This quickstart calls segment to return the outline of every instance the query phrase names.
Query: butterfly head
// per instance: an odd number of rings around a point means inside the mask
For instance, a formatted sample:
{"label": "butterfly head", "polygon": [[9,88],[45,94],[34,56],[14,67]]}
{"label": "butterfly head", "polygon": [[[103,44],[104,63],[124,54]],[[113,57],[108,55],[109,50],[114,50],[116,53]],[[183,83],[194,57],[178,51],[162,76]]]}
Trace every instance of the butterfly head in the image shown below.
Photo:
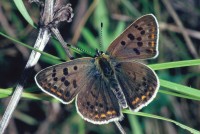
{"label": "butterfly head", "polygon": [[96,48],[96,53],[94,57],[97,58],[95,57],[99,57],[104,54],[104,52],[97,49]]}
{"label": "butterfly head", "polygon": [[100,60],[101,59],[105,59],[109,60],[109,55],[105,54],[104,52],[97,49],[96,48],[96,53],[94,57],[96,61]]}

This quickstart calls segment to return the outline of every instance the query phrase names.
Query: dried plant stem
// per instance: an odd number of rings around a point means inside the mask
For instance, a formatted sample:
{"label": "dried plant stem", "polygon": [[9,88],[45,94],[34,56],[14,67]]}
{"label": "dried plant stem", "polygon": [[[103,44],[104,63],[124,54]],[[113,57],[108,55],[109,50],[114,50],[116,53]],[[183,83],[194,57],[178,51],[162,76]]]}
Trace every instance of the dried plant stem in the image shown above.
{"label": "dried plant stem", "polygon": [[[1,120],[0,125],[0,134],[3,134],[6,128],[13,113],[21,97],[22,92],[27,79],[34,67],[38,61],[41,54],[40,53],[33,50],[31,53],[31,54],[26,65],[23,73],[18,84],[17,85],[15,90],[8,105],[4,114]],[[39,49],[37,50],[43,51],[44,48],[49,40],[51,35],[49,30],[45,28],[41,28],[39,31],[38,37],[34,46],[34,48]],[[47,10],[46,12],[48,12],[45,14],[50,16],[46,16],[47,18],[46,20],[52,20],[50,18],[53,16],[48,14],[52,14],[53,10],[54,1],[52,0],[45,0],[45,6],[44,11]]]}
{"label": "dried plant stem", "polygon": [[[12,114],[16,107],[21,97],[22,92],[27,79],[30,74],[30,73],[33,69],[33,68],[38,61],[41,54],[40,53],[33,50],[25,67],[24,71],[18,84],[17,85],[15,90],[13,94],[5,112],[1,120],[0,125],[0,134],[4,134],[3,133],[5,130],[12,115]],[[46,29],[40,29],[38,36],[38,40],[37,38],[34,48],[39,49],[37,50],[43,51],[43,50],[47,43],[50,37],[49,31]]]}
{"label": "dried plant stem", "polygon": [[82,28],[85,24],[89,17],[92,13],[97,5],[99,1],[100,0],[93,0],[93,2],[89,8],[88,9],[84,16],[83,15],[82,19],[77,27],[77,29],[73,37],[71,42],[73,43],[71,44],[76,44],[81,32]]}
{"label": "dried plant stem", "polygon": [[195,48],[187,32],[186,32],[184,27],[181,21],[176,13],[172,7],[169,1],[167,0],[162,0],[163,4],[164,4],[171,15],[178,26],[180,28],[181,32],[182,33],[184,38],[186,42],[186,44],[188,48],[194,57],[197,58],[199,57]]}
{"label": "dried plant stem", "polygon": [[[159,22],[159,27],[161,31],[163,30],[167,30],[179,33],[181,33],[181,29],[175,25],[162,22],[160,24]],[[185,30],[188,34],[189,36],[197,39],[200,39],[200,32],[195,30],[189,29],[185,29]]]}

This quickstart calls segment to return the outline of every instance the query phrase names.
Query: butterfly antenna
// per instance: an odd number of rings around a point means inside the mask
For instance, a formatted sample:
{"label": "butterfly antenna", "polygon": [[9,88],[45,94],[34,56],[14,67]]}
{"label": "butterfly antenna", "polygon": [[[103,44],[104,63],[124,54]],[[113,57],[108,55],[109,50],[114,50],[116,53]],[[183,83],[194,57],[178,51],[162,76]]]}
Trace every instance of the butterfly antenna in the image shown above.
{"label": "butterfly antenna", "polygon": [[100,28],[100,32],[99,43],[99,48],[101,52],[103,50],[102,45],[102,32],[103,26],[103,22],[101,22]]}
{"label": "butterfly antenna", "polygon": [[82,54],[83,53],[87,54],[91,56],[95,55],[90,52],[86,50],[79,48],[67,43],[66,45],[71,49],[75,51],[73,52],[79,53],[77,54]]}
{"label": "butterfly antenna", "polygon": [[115,121],[115,123],[118,129],[120,130],[121,134],[126,134],[126,133],[121,125],[118,121]]}
{"label": "butterfly antenna", "polygon": [[93,54],[92,53],[82,49],[74,46],[70,44],[69,44],[66,42],[64,40],[60,34],[60,32],[56,29],[52,28],[54,29],[50,29],[52,30],[54,34],[57,38],[63,47],[65,49],[66,53],[71,60],[74,59],[74,58],[69,51],[69,48],[73,50],[74,50],[74,52],[81,54],[84,52],[86,54],[93,56]]}

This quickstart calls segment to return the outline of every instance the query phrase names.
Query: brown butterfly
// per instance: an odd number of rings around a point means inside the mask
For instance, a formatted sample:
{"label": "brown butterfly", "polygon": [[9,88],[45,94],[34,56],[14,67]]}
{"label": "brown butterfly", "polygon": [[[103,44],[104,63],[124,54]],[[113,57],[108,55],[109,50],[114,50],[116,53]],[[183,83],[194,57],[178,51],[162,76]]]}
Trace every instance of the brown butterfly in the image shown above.
{"label": "brown butterfly", "polygon": [[81,58],[66,62],[46,68],[41,71],[34,77],[37,84],[41,89],[43,91],[56,98],[65,104],[70,104],[76,97],[76,107],[79,114],[83,119],[95,124],[105,124],[114,121],[120,121],[123,117],[121,109],[129,107],[132,111],[137,111],[151,102],[156,95],[159,87],[159,83],[158,78],[153,70],[136,60],[155,58],[158,54],[158,38],[159,34],[158,23],[154,15],[148,14],[135,21],[118,37],[113,41],[105,53],[97,51],[94,58],[89,57]]}

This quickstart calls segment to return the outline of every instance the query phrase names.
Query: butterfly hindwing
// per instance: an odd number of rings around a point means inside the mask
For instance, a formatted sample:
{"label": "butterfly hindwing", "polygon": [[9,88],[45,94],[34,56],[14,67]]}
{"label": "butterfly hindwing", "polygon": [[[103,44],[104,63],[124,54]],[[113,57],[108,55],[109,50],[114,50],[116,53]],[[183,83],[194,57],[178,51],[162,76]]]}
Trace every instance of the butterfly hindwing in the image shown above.
{"label": "butterfly hindwing", "polygon": [[87,82],[82,88],[76,99],[76,105],[78,113],[86,120],[92,123],[97,124],[106,124],[112,121],[118,121],[122,119],[122,115],[120,107],[117,99],[111,90],[109,84],[100,76],[96,76],[99,75],[94,73],[91,73],[96,75],[90,76],[90,78]]}
{"label": "butterfly hindwing", "polygon": [[140,110],[143,107],[150,103],[156,95],[159,87],[159,82],[157,77],[153,70],[152,70],[144,64],[134,61],[135,62],[120,62],[115,65],[116,75],[116,76],[124,94],[127,102],[131,110],[136,111]]}
{"label": "butterfly hindwing", "polygon": [[107,51],[107,55],[108,54],[112,57],[123,60],[143,59],[152,58],[156,57],[158,54],[158,38],[159,34],[158,23],[155,17],[151,14],[143,16],[134,22],[118,37],[112,42]]}
{"label": "butterfly hindwing", "polygon": [[37,84],[43,91],[60,100],[62,103],[67,104],[71,102],[73,102],[72,101],[81,89],[82,85],[87,82],[88,77],[88,73],[91,68],[94,67],[93,60],[95,59],[91,58],[81,58],[71,61],[52,66],[40,71],[35,77],[35,80]]}

